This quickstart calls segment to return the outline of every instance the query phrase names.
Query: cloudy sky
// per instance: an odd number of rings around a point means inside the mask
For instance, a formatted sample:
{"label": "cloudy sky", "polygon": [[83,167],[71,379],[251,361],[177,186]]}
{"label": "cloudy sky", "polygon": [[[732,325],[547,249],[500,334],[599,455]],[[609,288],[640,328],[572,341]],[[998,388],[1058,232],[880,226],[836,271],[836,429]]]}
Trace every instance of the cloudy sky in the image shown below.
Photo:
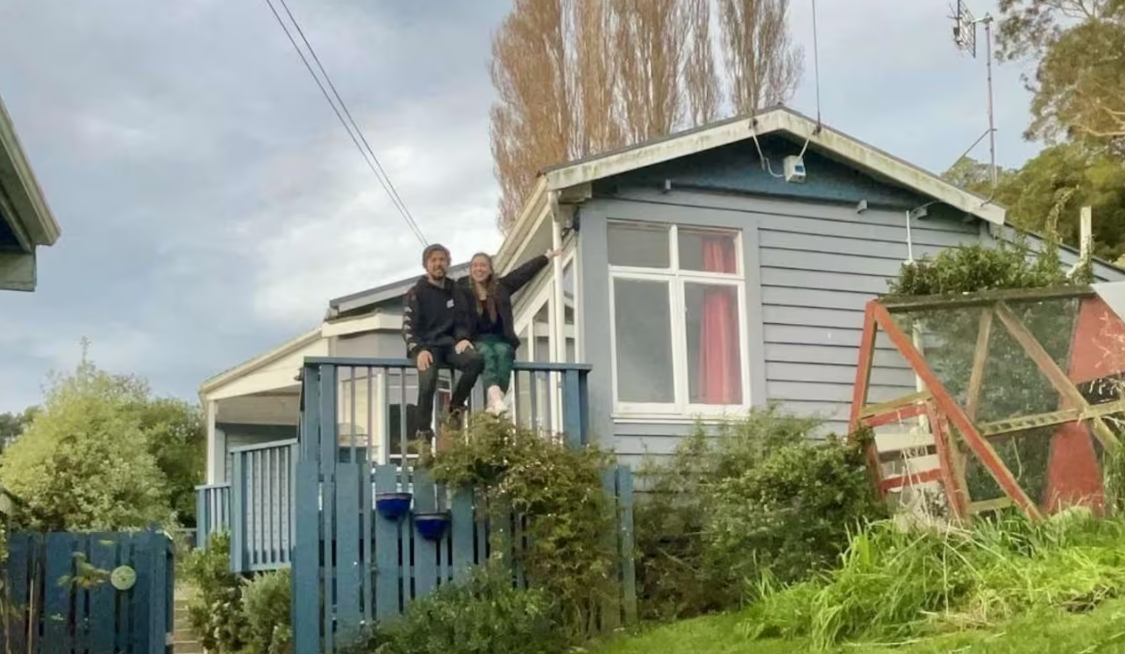
{"label": "cloudy sky", "polygon": [[[36,294],[0,293],[0,412],[36,403],[48,372],[73,368],[84,336],[92,340],[91,357],[106,369],[144,374],[159,393],[193,398],[200,381],[317,325],[330,298],[416,272],[418,247],[338,122],[263,0],[0,0],[0,91],[64,233],[57,246],[40,251],[40,286]],[[493,217],[496,197],[488,143],[488,113],[492,92],[487,71],[491,35],[511,0],[288,0],[293,11],[423,231],[463,255],[500,244]],[[818,11],[822,111],[825,123],[934,171],[944,170],[986,129],[984,63],[956,52],[951,42],[947,0],[821,0]],[[1017,166],[1038,149],[1020,139],[1029,103],[1013,65],[996,70],[999,163]],[[811,0],[793,0],[793,37],[806,47],[806,77],[792,105],[814,114]],[[977,15],[995,7],[992,1],[976,0]]]}

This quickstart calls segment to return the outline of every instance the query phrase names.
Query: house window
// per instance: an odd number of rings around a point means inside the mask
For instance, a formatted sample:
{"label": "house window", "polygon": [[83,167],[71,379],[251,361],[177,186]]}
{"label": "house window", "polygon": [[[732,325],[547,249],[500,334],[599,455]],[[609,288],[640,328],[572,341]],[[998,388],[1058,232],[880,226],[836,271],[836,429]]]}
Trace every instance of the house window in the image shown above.
{"label": "house window", "polygon": [[744,290],[740,236],[738,232],[659,225],[614,222],[609,225],[609,244],[614,352],[614,377],[617,411],[624,413],[680,414],[713,412],[747,405]]}

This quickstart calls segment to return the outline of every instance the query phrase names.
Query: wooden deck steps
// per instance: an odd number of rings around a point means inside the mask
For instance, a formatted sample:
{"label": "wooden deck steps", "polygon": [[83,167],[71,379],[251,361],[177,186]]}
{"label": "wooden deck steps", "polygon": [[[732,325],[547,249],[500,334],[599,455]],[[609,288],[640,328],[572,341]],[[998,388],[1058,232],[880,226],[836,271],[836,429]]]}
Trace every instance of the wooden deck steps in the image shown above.
{"label": "wooden deck steps", "polygon": [[188,610],[188,604],[194,595],[194,591],[189,588],[177,587],[175,592],[174,605],[174,616],[172,638],[172,647],[171,654],[205,654],[204,649],[197,636],[191,629]]}

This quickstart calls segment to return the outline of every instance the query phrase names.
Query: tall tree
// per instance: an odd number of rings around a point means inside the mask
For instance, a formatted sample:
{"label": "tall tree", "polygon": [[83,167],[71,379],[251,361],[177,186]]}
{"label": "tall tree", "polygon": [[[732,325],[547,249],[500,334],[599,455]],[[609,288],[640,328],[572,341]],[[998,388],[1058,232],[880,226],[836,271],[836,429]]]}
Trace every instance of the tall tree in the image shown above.
{"label": "tall tree", "polygon": [[495,172],[501,188],[500,211],[502,226],[513,222],[521,208],[533,182],[535,172],[542,166],[567,159],[573,150],[573,119],[576,105],[571,102],[567,34],[568,2],[564,0],[515,0],[515,6],[503,23],[492,45],[491,77],[499,99],[491,109],[491,136]]}
{"label": "tall tree", "polygon": [[[713,120],[724,110],[724,88],[730,88],[734,108],[744,111],[749,102],[773,103],[790,97],[801,71],[801,53],[789,40],[785,21],[789,0],[719,0],[722,6],[731,5],[735,13],[721,15],[721,40],[712,33],[712,0],[514,0],[513,8],[493,38],[492,79],[498,98],[491,111],[491,134],[495,173],[500,185],[499,224],[504,231],[515,221],[543,167],[629,144]],[[718,42],[729,43],[737,33],[737,48],[726,48],[736,67],[727,66],[725,84],[719,77],[714,55]]]}
{"label": "tall tree", "polygon": [[1125,0],[1001,0],[998,40],[1000,59],[1032,58],[1036,60],[1035,76],[1024,80],[1032,94],[1032,122],[1026,133],[1027,138],[1044,138],[1053,141],[1063,138],[1076,138],[1110,146],[1110,151],[1120,156],[1125,153]]}
{"label": "tall tree", "polygon": [[790,0],[719,0],[726,63],[730,75],[732,100],[737,112],[745,114],[785,101],[794,91],[803,71],[802,50],[792,43],[786,21]]}

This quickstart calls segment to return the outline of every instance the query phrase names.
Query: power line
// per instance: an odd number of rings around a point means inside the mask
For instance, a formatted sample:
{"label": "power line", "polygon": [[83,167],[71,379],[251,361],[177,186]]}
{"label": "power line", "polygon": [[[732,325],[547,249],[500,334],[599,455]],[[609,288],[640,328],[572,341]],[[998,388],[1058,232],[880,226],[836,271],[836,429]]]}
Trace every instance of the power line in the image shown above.
{"label": "power line", "polygon": [[[308,49],[325,79],[331,89],[331,95],[295,39],[271,0],[265,0],[270,9],[314,80],[370,169],[375,175],[408,226],[422,244],[426,246],[428,242],[386,173],[362,131],[355,122],[346,104],[338,93],[328,74],[284,0],[278,0],[295,26],[302,41]],[[332,99],[333,95],[339,104],[339,109]]]}

